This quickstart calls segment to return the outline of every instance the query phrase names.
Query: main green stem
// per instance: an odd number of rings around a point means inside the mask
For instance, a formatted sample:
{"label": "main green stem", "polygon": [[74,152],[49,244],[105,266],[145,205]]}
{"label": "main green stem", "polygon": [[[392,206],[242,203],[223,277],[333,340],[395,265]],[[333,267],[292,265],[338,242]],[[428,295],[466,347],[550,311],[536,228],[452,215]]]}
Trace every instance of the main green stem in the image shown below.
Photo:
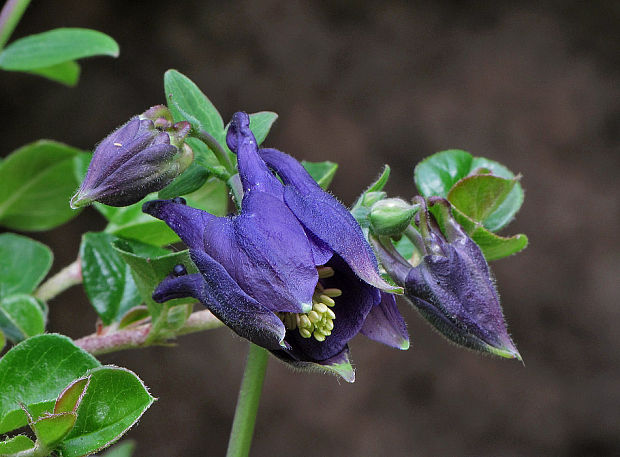
{"label": "main green stem", "polygon": [[8,0],[4,5],[0,13],[0,51],[9,39],[29,4],[31,0]]}
{"label": "main green stem", "polygon": [[235,169],[226,150],[222,146],[214,137],[205,131],[200,129],[192,129],[191,135],[205,143],[213,152],[216,156],[218,160],[226,169],[231,176],[235,173]]}
{"label": "main green stem", "polygon": [[228,445],[226,457],[246,457],[249,455],[259,403],[269,355],[265,349],[250,343],[250,347],[241,386],[238,397],[236,409]]}

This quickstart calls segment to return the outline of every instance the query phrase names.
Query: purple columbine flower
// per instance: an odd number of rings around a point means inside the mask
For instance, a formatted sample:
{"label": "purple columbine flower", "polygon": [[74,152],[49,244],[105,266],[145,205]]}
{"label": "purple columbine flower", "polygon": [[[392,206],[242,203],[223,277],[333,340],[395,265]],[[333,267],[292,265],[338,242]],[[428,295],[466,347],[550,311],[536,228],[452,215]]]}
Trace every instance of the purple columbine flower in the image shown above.
{"label": "purple columbine flower", "polygon": [[436,196],[428,198],[428,206],[433,207],[441,222],[442,232],[434,215],[428,211],[426,201],[418,196],[413,201],[421,206],[416,220],[419,231],[410,226],[405,233],[413,242],[419,254],[413,265],[402,257],[389,240],[370,236],[380,261],[392,278],[405,289],[405,297],[413,303],[424,317],[445,336],[452,341],[468,348],[509,358],[522,359],[507,331],[496,288],[487,263],[479,247],[463,230],[452,216],[450,203],[445,199]]}
{"label": "purple columbine flower", "polygon": [[191,128],[189,122],[183,121],[173,124],[169,110],[164,105],[156,105],[139,116],[135,116],[104,139],[95,150],[85,178],[80,188],[71,200],[71,208],[77,208],[88,205],[96,201],[111,206],[127,206],[137,202],[150,193],[162,189],[189,166],[193,159],[193,151],[184,141]]}
{"label": "purple columbine flower", "polygon": [[[273,150],[259,152],[246,113],[235,113],[228,131],[227,144],[237,154],[240,179],[244,191],[240,214],[228,217],[218,217],[186,205],[180,199],[145,202],[143,211],[165,221],[189,247],[191,257],[201,273],[184,275],[171,274],[156,288],[153,297],[158,302],[190,296],[199,300],[237,334],[269,350],[278,358],[298,368],[334,372],[352,383],[354,373],[349,361],[348,342],[359,332],[372,339],[402,349],[409,346],[408,334],[391,292],[399,289],[383,281],[378,271],[376,259],[360,228],[344,206],[320,188],[297,161],[283,153]],[[284,184],[269,169],[263,158],[277,171]]]}

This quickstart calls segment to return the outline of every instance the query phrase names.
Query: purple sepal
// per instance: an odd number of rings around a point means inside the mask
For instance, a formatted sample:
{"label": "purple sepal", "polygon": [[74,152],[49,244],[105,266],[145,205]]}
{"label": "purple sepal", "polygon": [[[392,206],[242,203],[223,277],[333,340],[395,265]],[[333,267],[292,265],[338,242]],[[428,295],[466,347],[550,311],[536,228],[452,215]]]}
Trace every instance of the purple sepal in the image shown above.
{"label": "purple sepal", "polygon": [[410,345],[409,336],[405,322],[398,309],[394,295],[385,292],[381,292],[381,302],[372,308],[365,320],[360,332],[370,339],[387,345],[396,348],[404,350],[408,349]]}

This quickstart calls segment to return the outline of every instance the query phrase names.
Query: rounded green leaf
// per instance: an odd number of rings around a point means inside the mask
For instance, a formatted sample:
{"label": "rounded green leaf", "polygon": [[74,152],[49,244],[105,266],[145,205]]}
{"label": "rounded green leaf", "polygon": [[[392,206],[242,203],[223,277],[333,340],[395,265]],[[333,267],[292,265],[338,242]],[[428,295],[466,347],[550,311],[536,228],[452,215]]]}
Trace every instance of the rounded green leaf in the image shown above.
{"label": "rounded green leaf", "polygon": [[130,440],[126,440],[121,443],[116,445],[111,449],[106,452],[102,457],[131,457],[133,453],[135,446],[135,442]]}
{"label": "rounded green leaf", "polygon": [[91,355],[79,348],[67,337],[55,334],[46,334],[30,338],[10,349],[0,361],[0,434],[27,425],[27,417],[19,406],[22,402],[36,416],[33,405],[37,405],[36,411],[51,410],[57,397],[70,382],[81,377],[90,369],[100,366],[99,362]]}
{"label": "rounded green leaf", "polygon": [[78,417],[74,427],[61,444],[60,449],[64,457],[75,457],[87,455],[98,451],[108,446],[120,438],[129,428],[133,426],[155,399],[149,393],[142,381],[132,372],[126,369],[116,367],[106,366],[92,370],[89,374],[90,383],[77,412]]}
{"label": "rounded green leaf", "polygon": [[0,456],[10,456],[22,451],[30,450],[34,447],[34,443],[31,439],[24,435],[19,435],[14,437],[0,443]]}
{"label": "rounded green leaf", "polygon": [[19,295],[13,295],[0,300],[0,328],[7,338],[13,342],[19,342],[29,337],[43,333],[45,330],[45,317],[43,311],[36,298],[28,295],[21,294]]}
{"label": "rounded green leaf", "polygon": [[110,36],[94,30],[77,28],[60,28],[25,37],[17,40],[8,45],[0,55],[0,69],[21,71],[47,67],[71,60],[98,55],[117,57],[119,53],[119,46]]}
{"label": "rounded green leaf", "polygon": [[473,158],[468,152],[460,150],[447,150],[432,155],[416,165],[414,172],[414,177],[415,183],[421,195],[426,197],[435,195],[438,196],[447,197],[448,192],[457,181],[469,174]]}
{"label": "rounded green leaf", "polygon": [[73,159],[80,156],[83,152],[69,146],[49,140],[41,140],[20,148],[8,156],[0,165],[0,225],[17,230],[30,231],[48,230],[64,223],[76,216],[80,212],[70,209],[68,202],[79,183],[75,177]]}
{"label": "rounded green leaf", "polygon": [[90,381],[90,377],[85,377],[76,380],[71,383],[61,392],[57,398],[54,406],[53,413],[56,414],[67,412],[75,412],[81,401],[85,393]]}
{"label": "rounded green leaf", "polygon": [[15,294],[30,294],[47,274],[52,265],[53,257],[52,251],[44,244],[23,236],[10,233],[0,234],[0,278],[0,299]]}

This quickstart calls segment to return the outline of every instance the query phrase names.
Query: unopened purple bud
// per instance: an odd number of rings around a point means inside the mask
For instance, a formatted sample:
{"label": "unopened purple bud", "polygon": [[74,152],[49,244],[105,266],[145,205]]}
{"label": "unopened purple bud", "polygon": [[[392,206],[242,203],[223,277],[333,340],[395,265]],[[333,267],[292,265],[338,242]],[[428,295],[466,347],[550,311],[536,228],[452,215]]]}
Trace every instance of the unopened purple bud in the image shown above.
{"label": "unopened purple bud", "polygon": [[189,122],[183,121],[173,124],[171,115],[167,107],[159,105],[151,108],[142,114],[133,118],[106,137],[95,150],[85,178],[80,188],[71,200],[71,208],[77,208],[88,205],[96,201],[111,206],[127,206],[137,202],[150,193],[162,189],[185,170],[193,160],[193,150],[184,142],[191,129]]}
{"label": "unopened purple bud", "polygon": [[508,334],[497,291],[487,263],[479,247],[463,230],[452,216],[450,203],[443,198],[433,197],[428,198],[428,206],[433,207],[442,225],[442,231],[435,216],[428,211],[426,201],[419,196],[413,201],[421,206],[415,220],[416,229],[410,226],[404,233],[409,237],[418,251],[417,262],[413,265],[401,256],[388,238],[375,237],[371,238],[380,260],[392,278],[405,289],[405,296],[433,326],[453,342],[472,349],[505,357],[522,359]]}

